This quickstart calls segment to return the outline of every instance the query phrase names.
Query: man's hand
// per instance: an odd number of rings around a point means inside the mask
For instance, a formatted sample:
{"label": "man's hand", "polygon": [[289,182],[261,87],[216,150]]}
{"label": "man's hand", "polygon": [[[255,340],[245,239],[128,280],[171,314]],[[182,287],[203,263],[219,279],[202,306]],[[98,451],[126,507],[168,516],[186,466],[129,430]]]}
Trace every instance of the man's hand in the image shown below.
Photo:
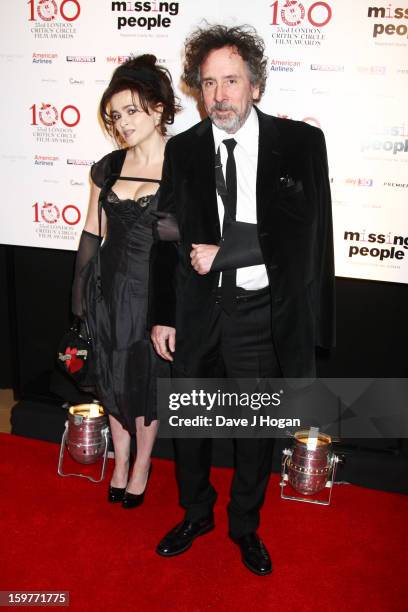
{"label": "man's hand", "polygon": [[153,327],[151,333],[151,339],[154,347],[159,356],[168,361],[173,361],[173,357],[172,354],[175,350],[176,340],[176,329],[172,327],[166,326],[157,325]]}
{"label": "man's hand", "polygon": [[207,274],[210,270],[215,257],[220,247],[216,245],[200,244],[192,244],[192,250],[190,254],[192,266],[197,273],[201,275]]}

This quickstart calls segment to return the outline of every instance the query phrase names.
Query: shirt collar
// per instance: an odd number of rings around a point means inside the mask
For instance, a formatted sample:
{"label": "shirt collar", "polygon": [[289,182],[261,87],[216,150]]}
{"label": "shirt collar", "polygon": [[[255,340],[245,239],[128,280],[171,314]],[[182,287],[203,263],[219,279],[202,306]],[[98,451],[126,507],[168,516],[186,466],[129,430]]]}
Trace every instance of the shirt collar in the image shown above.
{"label": "shirt collar", "polygon": [[234,138],[239,146],[240,146],[248,153],[256,154],[258,150],[259,126],[258,117],[254,107],[253,106],[245,122],[237,132],[233,134],[229,134],[212,123],[212,128],[216,152],[222,141],[228,138]]}

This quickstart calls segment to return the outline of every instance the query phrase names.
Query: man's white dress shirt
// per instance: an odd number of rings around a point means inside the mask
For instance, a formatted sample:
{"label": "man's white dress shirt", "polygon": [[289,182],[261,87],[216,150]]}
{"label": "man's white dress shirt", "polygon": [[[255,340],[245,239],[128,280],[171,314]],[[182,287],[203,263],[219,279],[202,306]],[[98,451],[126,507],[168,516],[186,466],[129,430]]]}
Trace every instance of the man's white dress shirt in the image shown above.
{"label": "man's white dress shirt", "polygon": [[[235,134],[229,134],[212,124],[216,152],[220,146],[220,155],[225,179],[228,153],[226,148],[222,141],[233,137],[237,143],[234,152],[237,174],[237,196],[236,221],[257,224],[256,209],[256,186],[258,155],[259,129],[258,117],[254,108],[252,108],[248,117],[242,127]],[[265,265],[261,264],[237,269],[236,284],[246,290],[257,290],[268,286],[268,279]],[[221,197],[217,194],[218,211],[221,229],[223,224],[224,212],[224,207]]]}

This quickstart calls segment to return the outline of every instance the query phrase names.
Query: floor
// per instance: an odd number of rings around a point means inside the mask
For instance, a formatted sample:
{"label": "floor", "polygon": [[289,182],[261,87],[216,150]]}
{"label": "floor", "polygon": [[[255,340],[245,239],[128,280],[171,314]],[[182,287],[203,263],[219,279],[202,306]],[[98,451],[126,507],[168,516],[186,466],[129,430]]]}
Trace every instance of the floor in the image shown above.
{"label": "floor", "polygon": [[11,408],[15,402],[12,389],[0,389],[0,432],[5,433],[10,433],[11,428],[10,425],[10,414]]}
{"label": "floor", "polygon": [[[1,530],[2,545],[0,549],[1,589],[53,593],[70,592],[69,612],[166,612],[286,612],[398,612],[407,609],[406,570],[408,563],[408,497],[351,485],[338,487],[333,493],[332,506],[326,507],[280,499],[279,474],[272,474],[262,514],[260,533],[270,551],[274,565],[273,575],[259,578],[251,573],[241,563],[238,547],[228,538],[226,506],[228,502],[232,471],[225,468],[213,468],[210,480],[219,494],[215,510],[215,530],[197,540],[186,554],[165,559],[155,554],[155,548],[168,529],[181,520],[173,462],[155,458],[144,504],[133,510],[123,510],[120,505],[106,503],[107,484],[113,471],[113,462],[109,461],[105,482],[95,484],[82,477],[61,478],[56,472],[60,445],[7,434],[0,434]],[[79,466],[66,453],[65,469],[77,473],[98,474],[97,465]]]}

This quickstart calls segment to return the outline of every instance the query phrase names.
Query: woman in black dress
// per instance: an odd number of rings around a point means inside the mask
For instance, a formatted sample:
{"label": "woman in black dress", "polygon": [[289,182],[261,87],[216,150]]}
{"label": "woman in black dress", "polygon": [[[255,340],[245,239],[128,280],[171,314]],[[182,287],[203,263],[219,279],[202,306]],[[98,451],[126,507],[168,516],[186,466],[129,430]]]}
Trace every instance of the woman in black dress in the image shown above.
{"label": "woman in black dress", "polygon": [[[108,492],[109,502],[121,502],[126,509],[142,504],[150,469],[150,458],[158,426],[156,410],[156,377],[169,375],[166,363],[160,360],[152,348],[147,327],[147,315],[149,258],[152,241],[152,225],[157,204],[157,191],[160,183],[167,125],[173,123],[175,113],[178,109],[168,71],[158,64],[154,55],[143,55],[127,61],[116,69],[100,103],[100,115],[105,128],[121,148],[105,156],[92,167],[89,209],[77,256],[73,293],[73,313],[79,316],[86,315],[95,347],[95,372],[97,397],[108,412],[115,454],[115,466]],[[136,433],[137,455],[133,468],[129,471],[130,442],[132,433]],[[100,254],[100,284],[98,278],[98,260],[99,234],[103,237]]]}

